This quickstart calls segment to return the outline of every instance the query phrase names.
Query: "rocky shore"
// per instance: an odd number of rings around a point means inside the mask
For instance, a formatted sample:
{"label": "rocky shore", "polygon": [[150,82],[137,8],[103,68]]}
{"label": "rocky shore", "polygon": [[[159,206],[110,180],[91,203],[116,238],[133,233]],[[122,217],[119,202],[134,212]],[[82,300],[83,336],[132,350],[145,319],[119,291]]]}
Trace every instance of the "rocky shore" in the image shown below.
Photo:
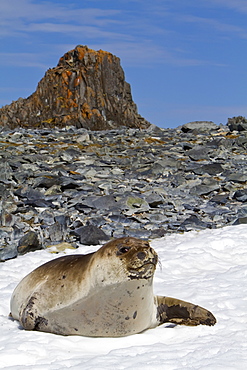
{"label": "rocky shore", "polygon": [[132,236],[147,239],[157,238],[169,233],[177,233],[208,228],[215,228],[247,222],[247,163],[246,159],[247,143],[247,124],[244,118],[229,119],[227,126],[218,126],[211,122],[195,122],[184,125],[176,129],[162,129],[152,126],[144,130],[123,127],[118,129],[101,131],[89,131],[83,128],[78,129],[71,126],[58,129],[3,129],[0,133],[0,197],[1,201],[0,238],[0,260],[4,261],[29,251],[53,246],[54,251],[67,247],[76,247],[81,244],[97,244],[113,237]]}

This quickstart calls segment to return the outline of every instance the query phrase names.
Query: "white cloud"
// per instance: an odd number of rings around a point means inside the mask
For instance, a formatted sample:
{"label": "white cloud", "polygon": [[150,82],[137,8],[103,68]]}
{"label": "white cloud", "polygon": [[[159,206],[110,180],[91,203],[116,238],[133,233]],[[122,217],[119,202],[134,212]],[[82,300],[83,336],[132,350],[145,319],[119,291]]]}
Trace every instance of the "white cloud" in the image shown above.
{"label": "white cloud", "polygon": [[86,39],[103,39],[105,38],[119,40],[117,41],[123,40],[132,39],[132,37],[124,33],[117,32],[111,31],[103,30],[95,26],[71,24],[63,23],[49,23],[31,23],[25,28],[27,32],[36,32],[57,33],[69,35],[76,39],[76,35],[81,38]]}
{"label": "white cloud", "polygon": [[224,8],[228,8],[232,9],[241,13],[247,13],[247,4],[246,0],[210,0],[210,3],[212,3],[215,5],[219,5]]}
{"label": "white cloud", "polygon": [[152,41],[143,39],[144,40],[136,40],[132,42],[117,42],[94,44],[90,44],[90,47],[96,50],[101,49],[108,51],[116,55],[121,59],[122,63],[126,66],[137,66],[154,67],[154,65],[170,65],[184,67],[195,66],[208,65],[213,64],[209,61],[192,58],[187,58],[174,50],[174,51],[168,49],[164,47],[153,43]]}
{"label": "white cloud", "polygon": [[62,32],[63,33],[67,31],[72,32],[79,32],[84,30],[84,27],[88,26],[92,28],[97,27],[104,34],[104,28],[108,25],[120,24],[122,23],[115,18],[121,11],[112,9],[84,8],[74,8],[71,3],[65,6],[52,3],[51,2],[35,3],[31,0],[10,0],[0,2],[1,26],[0,36],[7,36],[5,35],[15,36],[19,33],[25,34],[30,31]]}
{"label": "white cloud", "polygon": [[15,52],[17,53],[0,53],[0,65],[10,66],[27,67],[32,67],[46,69],[48,68],[47,64],[41,60],[44,60],[44,56],[42,54],[34,53],[19,53]]}
{"label": "white cloud", "polygon": [[69,3],[65,6],[53,3],[48,1],[36,3],[32,0],[9,0],[4,2],[0,2],[0,7],[1,19],[19,19],[21,18],[25,20],[29,19],[39,21],[43,19],[50,19],[62,21],[73,21],[80,20],[83,22],[91,23],[95,21],[98,25],[98,22],[105,23],[104,17],[109,17],[118,14],[119,10],[109,9],[106,10],[94,8],[74,8],[72,4]]}
{"label": "white cloud", "polygon": [[225,34],[226,35],[233,35],[233,34],[237,35],[242,38],[246,39],[247,37],[247,32],[246,28],[223,22],[217,19],[197,16],[187,15],[180,15],[179,18],[181,21],[185,22],[198,24],[200,27],[205,26],[212,29],[213,28]]}

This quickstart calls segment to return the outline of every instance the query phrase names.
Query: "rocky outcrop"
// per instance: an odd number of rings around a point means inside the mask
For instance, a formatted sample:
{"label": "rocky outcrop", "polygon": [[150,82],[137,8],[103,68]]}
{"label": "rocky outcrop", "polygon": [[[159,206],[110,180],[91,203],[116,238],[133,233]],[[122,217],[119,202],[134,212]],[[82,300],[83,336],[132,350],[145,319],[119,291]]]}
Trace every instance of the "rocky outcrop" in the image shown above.
{"label": "rocky outcrop", "polygon": [[79,128],[86,128],[90,130],[102,130],[116,128],[122,126],[133,128],[146,128],[151,124],[138,114],[136,106],[132,99],[131,90],[130,86],[125,80],[124,72],[120,65],[120,59],[110,53],[101,50],[97,51],[90,49],[86,46],[79,45],[75,49],[68,52],[60,59],[57,67],[48,70],[45,75],[39,83],[35,92],[25,100],[21,98],[9,105],[7,105],[0,109],[0,126],[6,126],[11,129],[17,127],[64,127],[68,125],[73,125]]}

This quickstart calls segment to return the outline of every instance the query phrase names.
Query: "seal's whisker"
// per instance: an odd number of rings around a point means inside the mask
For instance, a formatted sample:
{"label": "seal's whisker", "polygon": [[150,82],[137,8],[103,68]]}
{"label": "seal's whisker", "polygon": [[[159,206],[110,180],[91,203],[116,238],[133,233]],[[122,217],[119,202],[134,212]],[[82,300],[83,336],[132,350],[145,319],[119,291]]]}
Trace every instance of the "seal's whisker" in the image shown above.
{"label": "seal's whisker", "polygon": [[158,256],[158,263],[160,270],[161,272],[162,270],[162,263],[160,259],[159,258]]}

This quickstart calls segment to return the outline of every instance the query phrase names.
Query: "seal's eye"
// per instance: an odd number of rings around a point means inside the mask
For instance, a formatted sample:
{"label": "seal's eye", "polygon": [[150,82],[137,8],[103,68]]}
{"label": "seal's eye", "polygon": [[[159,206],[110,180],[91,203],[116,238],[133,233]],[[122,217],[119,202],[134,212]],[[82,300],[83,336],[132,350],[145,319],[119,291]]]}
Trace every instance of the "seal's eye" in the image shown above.
{"label": "seal's eye", "polygon": [[117,255],[121,255],[127,253],[130,249],[130,247],[124,246],[119,246],[118,248]]}
{"label": "seal's eye", "polygon": [[124,253],[128,252],[130,248],[128,247],[123,247],[121,248],[120,248],[119,252]]}

